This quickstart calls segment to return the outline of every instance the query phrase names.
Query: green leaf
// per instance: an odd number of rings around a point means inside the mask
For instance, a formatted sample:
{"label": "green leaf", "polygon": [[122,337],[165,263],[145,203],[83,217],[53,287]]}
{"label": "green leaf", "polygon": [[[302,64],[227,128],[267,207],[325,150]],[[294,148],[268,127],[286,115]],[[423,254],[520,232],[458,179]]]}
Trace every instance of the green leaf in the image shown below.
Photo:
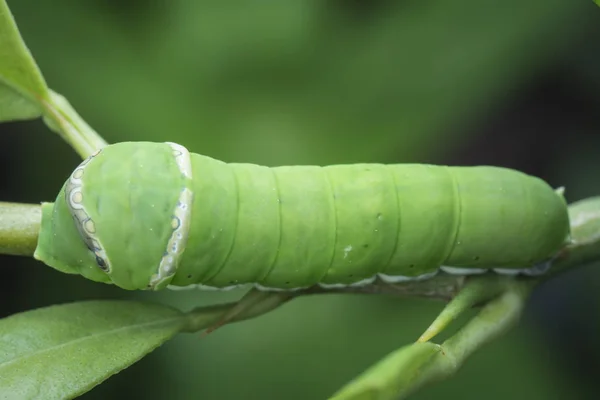
{"label": "green leaf", "polygon": [[5,0],[0,0],[0,122],[15,120],[25,120],[40,117],[42,113],[41,101],[48,100],[48,89],[44,79],[36,63],[23,40]]}
{"label": "green leaf", "polygon": [[0,321],[0,398],[34,398],[43,394],[44,399],[72,398],[81,395],[111,376],[134,363],[172,337],[182,329],[186,321],[181,312],[166,306],[130,301],[87,301],[43,308],[14,315]]}

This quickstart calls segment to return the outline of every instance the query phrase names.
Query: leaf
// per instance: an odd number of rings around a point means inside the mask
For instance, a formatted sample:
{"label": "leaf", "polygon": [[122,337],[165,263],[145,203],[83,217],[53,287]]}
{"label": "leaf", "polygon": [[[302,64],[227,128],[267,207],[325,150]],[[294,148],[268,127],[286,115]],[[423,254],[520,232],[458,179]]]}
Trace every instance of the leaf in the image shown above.
{"label": "leaf", "polygon": [[5,0],[0,0],[0,122],[15,120],[24,120],[37,118],[43,114],[39,102],[48,98],[48,89],[45,81],[36,63],[24,42],[21,36],[11,13]]}
{"label": "leaf", "polygon": [[0,398],[36,398],[42,395],[44,399],[73,398],[85,393],[109,377],[136,362],[179,332],[185,324],[185,319],[180,311],[165,306],[131,301],[87,301],[47,307],[14,315],[0,321]]}

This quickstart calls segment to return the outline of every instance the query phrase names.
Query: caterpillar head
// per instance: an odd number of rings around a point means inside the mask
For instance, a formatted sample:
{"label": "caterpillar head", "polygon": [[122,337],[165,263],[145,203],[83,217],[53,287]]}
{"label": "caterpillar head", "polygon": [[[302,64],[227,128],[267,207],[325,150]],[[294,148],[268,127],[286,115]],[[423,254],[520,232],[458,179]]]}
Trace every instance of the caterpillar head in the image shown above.
{"label": "caterpillar head", "polygon": [[157,290],[167,286],[175,274],[187,241],[193,197],[189,183],[191,176],[191,165],[189,153],[181,146],[171,143],[125,142],[105,147],[82,162],[68,178],[54,203],[43,204],[42,227],[34,257],[62,272],[78,274],[95,281],[114,284],[128,290],[150,289]]}

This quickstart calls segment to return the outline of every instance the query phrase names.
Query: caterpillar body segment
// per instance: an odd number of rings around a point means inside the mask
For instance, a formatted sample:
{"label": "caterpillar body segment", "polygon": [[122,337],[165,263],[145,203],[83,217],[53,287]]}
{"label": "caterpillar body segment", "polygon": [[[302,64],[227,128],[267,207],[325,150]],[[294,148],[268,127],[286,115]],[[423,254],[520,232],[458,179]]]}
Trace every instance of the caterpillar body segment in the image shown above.
{"label": "caterpillar body segment", "polygon": [[83,162],[71,175],[53,205],[45,205],[36,257],[54,268],[131,290],[194,287],[224,289],[250,283],[264,290],[293,290],[318,284],[329,287],[369,284],[377,278],[390,282],[426,279],[440,272],[464,274],[490,271],[539,273],[569,238],[569,222],[565,199],[540,179],[509,169],[494,167],[453,167],[413,164],[386,165],[372,164],[267,167],[250,164],[230,164],[189,152],[182,146],[172,143],[125,142],[111,145]]}

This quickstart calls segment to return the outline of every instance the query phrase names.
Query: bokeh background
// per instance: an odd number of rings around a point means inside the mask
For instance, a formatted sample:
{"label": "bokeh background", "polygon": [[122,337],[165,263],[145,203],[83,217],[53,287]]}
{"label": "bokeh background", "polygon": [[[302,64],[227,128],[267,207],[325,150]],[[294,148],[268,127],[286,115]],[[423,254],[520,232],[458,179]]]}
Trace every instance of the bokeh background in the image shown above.
{"label": "bokeh background", "polygon": [[[48,1],[12,0],[7,1],[50,86],[67,97],[84,118],[109,141],[140,140],[180,142],[193,151],[228,161],[282,164],[380,162],[422,162],[466,165],[491,164],[516,168],[543,178],[555,186],[566,186],[569,202],[600,193],[600,116],[600,9],[590,0],[403,0],[155,1],[131,0]],[[197,335],[181,335],[83,397],[89,399],[144,397],[150,399],[323,399],[392,350],[414,340],[443,306],[439,302],[352,295],[299,299],[266,316],[226,327],[203,340]],[[413,399],[595,399],[600,388],[600,326],[600,265],[590,265],[542,286],[534,295],[519,327],[474,355],[455,378],[420,391]],[[140,299],[174,305],[182,309],[238,298],[241,292],[223,294],[206,292],[131,293],[58,273],[30,259],[1,256],[0,316],[58,303],[87,299]],[[52,200],[79,159],[73,151],[39,121],[0,124],[1,201],[36,202]]]}

